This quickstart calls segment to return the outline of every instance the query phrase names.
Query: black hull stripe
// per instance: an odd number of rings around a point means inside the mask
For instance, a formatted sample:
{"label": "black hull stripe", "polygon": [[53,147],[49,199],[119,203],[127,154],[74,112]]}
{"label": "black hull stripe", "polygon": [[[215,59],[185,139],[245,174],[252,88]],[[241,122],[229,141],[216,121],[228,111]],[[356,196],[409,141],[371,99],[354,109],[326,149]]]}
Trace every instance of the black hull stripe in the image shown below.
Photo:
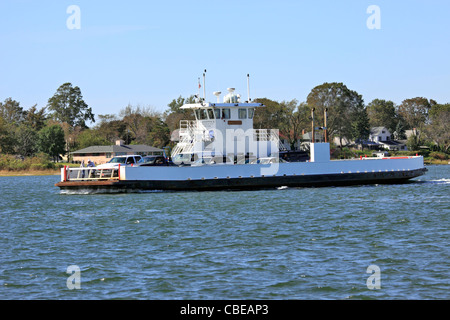
{"label": "black hull stripe", "polygon": [[419,169],[407,171],[373,172],[369,173],[350,173],[319,175],[276,176],[272,177],[266,177],[218,179],[192,180],[138,180],[130,181],[124,180],[118,181],[107,186],[93,183],[82,185],[71,185],[70,182],[55,184],[65,190],[87,189],[96,190],[102,190],[114,189],[114,191],[147,190],[165,190],[182,191],[193,190],[197,191],[218,190],[243,190],[275,188],[284,186],[289,187],[314,187],[337,186],[362,185],[369,184],[386,184],[403,183],[413,178],[423,175],[427,169]]}

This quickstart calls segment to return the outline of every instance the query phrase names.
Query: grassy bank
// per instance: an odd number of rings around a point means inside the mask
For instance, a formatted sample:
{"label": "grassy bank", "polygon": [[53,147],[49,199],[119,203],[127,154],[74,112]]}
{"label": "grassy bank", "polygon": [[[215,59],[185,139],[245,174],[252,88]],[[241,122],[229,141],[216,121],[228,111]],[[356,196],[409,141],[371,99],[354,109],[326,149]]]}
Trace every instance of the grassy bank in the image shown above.
{"label": "grassy bank", "polygon": [[23,159],[12,155],[0,155],[0,176],[10,176],[33,175],[56,175],[60,173],[60,168],[64,166],[64,163],[54,163],[49,160],[47,156],[43,154],[38,155],[33,157],[28,157]]}
{"label": "grassy bank", "polygon": [[0,170],[0,177],[11,176],[30,176],[49,175],[57,175],[61,174],[59,169],[55,170],[22,170],[18,171]]}
{"label": "grassy bank", "polygon": [[[422,155],[424,158],[424,163],[428,165],[444,165],[449,164],[450,160],[450,156],[448,154],[441,152],[435,152],[427,150],[420,150],[416,151],[389,151],[390,156],[409,156]],[[341,150],[340,148],[336,148],[332,154],[331,159],[347,159],[363,157],[367,156],[370,157],[375,150],[361,150],[350,148],[344,148]]]}
{"label": "grassy bank", "polygon": [[428,158],[424,158],[424,163],[427,165],[445,165],[450,164],[450,161],[448,160],[443,160],[435,159],[427,157]]}

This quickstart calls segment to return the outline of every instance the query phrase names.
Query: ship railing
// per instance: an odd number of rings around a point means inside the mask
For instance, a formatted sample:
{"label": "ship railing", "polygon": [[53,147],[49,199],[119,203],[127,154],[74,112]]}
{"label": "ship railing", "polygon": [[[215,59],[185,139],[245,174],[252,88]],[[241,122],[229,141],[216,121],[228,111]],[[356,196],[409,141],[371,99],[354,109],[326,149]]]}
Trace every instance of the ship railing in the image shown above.
{"label": "ship railing", "polygon": [[179,132],[180,140],[177,144],[172,151],[171,156],[173,159],[177,154],[190,152],[193,148],[194,144],[194,140],[208,141],[212,141],[212,138],[210,134],[208,129],[200,122],[195,120],[180,120],[180,127]]}
{"label": "ship railing", "polygon": [[209,131],[200,121],[192,120],[180,120],[180,124],[179,135],[182,140],[184,137],[188,137],[192,140],[196,137],[200,137],[204,141],[211,141],[211,137],[209,133]]}
{"label": "ship railing", "polygon": [[172,158],[176,156],[177,154],[182,153],[189,152],[192,150],[193,146],[193,142],[191,137],[189,136],[185,136],[174,148],[172,151],[171,156]]}
{"label": "ship railing", "polygon": [[120,179],[120,167],[116,168],[98,168],[94,167],[78,168],[72,168],[65,166],[61,169],[62,171],[62,181],[92,181],[105,180]]}
{"label": "ship railing", "polygon": [[277,145],[280,151],[287,151],[287,149],[284,145],[279,138],[278,131],[279,130],[265,129],[254,129],[253,132],[255,141],[274,141]]}
{"label": "ship railing", "polygon": [[194,131],[197,126],[197,121],[193,120],[180,120],[180,126],[179,133],[180,137],[188,136],[192,136]]}

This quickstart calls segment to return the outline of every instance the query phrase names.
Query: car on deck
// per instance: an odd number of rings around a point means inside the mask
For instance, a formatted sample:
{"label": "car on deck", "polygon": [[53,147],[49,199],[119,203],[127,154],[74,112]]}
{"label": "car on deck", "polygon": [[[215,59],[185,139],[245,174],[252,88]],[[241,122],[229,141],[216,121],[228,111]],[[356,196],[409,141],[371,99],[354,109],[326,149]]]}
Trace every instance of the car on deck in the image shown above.
{"label": "car on deck", "polygon": [[147,156],[144,156],[137,164],[137,166],[165,166],[172,165],[172,163],[167,160],[164,156],[160,155],[151,155]]}
{"label": "car on deck", "polygon": [[123,165],[128,166],[135,165],[142,159],[142,155],[119,155],[121,156],[116,156],[106,163],[97,166],[97,168],[115,168],[119,166],[119,163],[122,167]]}

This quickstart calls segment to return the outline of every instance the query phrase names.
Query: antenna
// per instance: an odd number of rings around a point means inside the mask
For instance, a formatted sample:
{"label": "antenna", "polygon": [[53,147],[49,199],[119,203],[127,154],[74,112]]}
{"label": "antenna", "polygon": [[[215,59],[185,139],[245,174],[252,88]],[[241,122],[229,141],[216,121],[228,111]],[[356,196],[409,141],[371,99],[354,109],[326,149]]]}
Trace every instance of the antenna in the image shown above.
{"label": "antenna", "polygon": [[220,96],[221,92],[220,91],[216,91],[212,93],[217,97],[217,103],[221,102],[220,101]]}
{"label": "antenna", "polygon": [[203,75],[203,90],[204,100],[206,103],[206,84],[205,86],[206,80],[206,71],[207,71],[205,68]]}
{"label": "antenna", "polygon": [[251,100],[250,96],[250,92],[249,79],[249,74],[247,74],[247,86],[248,100],[249,104]]}

